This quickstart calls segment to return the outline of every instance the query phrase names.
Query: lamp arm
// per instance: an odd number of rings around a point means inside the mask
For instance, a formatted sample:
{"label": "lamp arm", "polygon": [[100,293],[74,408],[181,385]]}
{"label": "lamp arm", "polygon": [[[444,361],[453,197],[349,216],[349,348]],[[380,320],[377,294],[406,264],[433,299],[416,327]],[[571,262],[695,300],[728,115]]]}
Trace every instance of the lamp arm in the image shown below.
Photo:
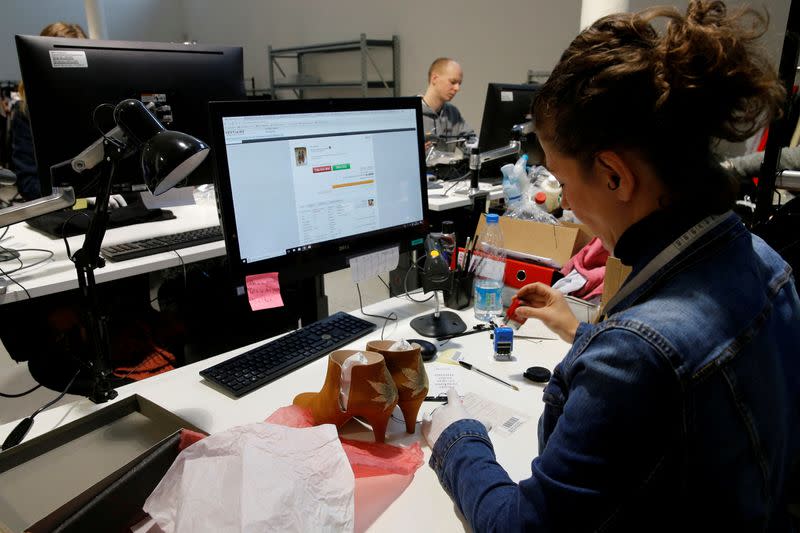
{"label": "lamp arm", "polygon": [[83,297],[85,321],[93,347],[92,353],[86,362],[92,381],[92,390],[88,398],[96,403],[102,403],[116,397],[117,393],[110,384],[108,377],[111,373],[110,364],[110,343],[106,316],[102,313],[96,289],[94,270],[105,265],[105,261],[100,255],[100,249],[106,231],[109,215],[109,201],[117,162],[124,157],[127,149],[125,145],[105,139],[104,143],[105,159],[108,165],[108,179],[101,179],[93,213],[82,247],[74,254],[72,259],[76,268],[80,291]]}
{"label": "lamp arm", "polygon": [[75,172],[80,173],[93,168],[102,162],[106,155],[106,147],[109,139],[113,139],[112,143],[115,141],[123,145],[127,144],[127,140],[120,126],[116,126],[107,132],[103,137],[99,138],[71,160],[71,166]]}

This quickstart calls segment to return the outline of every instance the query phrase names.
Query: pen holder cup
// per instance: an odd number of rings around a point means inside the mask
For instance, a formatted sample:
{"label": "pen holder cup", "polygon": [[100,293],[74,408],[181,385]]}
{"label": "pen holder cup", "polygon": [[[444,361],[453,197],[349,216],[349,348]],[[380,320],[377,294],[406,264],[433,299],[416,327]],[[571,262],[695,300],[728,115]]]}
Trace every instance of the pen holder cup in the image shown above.
{"label": "pen holder cup", "polygon": [[447,291],[443,291],[444,301],[445,306],[449,308],[458,310],[466,308],[471,305],[473,294],[473,289],[474,273],[462,272],[453,272],[451,286],[451,290]]}

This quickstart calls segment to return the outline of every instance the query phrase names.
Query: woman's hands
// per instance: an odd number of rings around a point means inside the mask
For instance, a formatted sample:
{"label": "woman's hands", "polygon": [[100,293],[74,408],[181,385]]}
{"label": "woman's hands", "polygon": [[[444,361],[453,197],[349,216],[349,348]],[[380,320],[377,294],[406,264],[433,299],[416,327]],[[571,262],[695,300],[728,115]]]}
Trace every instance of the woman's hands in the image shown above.
{"label": "woman's hands", "polygon": [[523,318],[533,318],[541,320],[547,327],[565,341],[569,343],[573,343],[579,322],[569,307],[562,293],[540,282],[536,282],[525,286],[517,292],[516,297],[521,303],[516,312],[516,316]]}

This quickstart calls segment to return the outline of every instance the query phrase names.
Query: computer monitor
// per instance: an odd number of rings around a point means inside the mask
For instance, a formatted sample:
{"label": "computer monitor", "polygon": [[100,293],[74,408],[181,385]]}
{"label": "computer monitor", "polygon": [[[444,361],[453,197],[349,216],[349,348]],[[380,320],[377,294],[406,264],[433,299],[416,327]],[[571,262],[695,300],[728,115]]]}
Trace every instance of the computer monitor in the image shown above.
{"label": "computer monitor", "polygon": [[[208,102],[212,100],[244,98],[243,51],[241,47],[164,43],[96,40],[17,35],[16,43],[22,77],[24,82],[42,194],[47,196],[51,189],[51,166],[75,157],[102,135],[98,127],[105,132],[115,126],[107,108],[101,108],[96,115],[98,126],[94,124],[93,113],[100,104],[116,104],[128,97],[156,103],[156,113],[167,128],[188,133],[209,143]],[[118,164],[114,181],[114,191],[145,190],[137,158],[131,156]],[[58,169],[55,179],[61,184],[73,185],[78,196],[92,196],[96,185],[91,177],[74,173],[68,165]],[[210,156],[182,185],[213,183],[213,162]]]}
{"label": "computer monitor", "polygon": [[[533,98],[540,88],[540,84],[524,84],[488,83],[478,145],[481,152],[507,146],[512,139],[512,126],[530,121],[530,111]],[[481,178],[492,179],[499,177],[499,169],[502,165],[513,161],[514,157],[510,156],[499,160],[485,163],[482,167]]]}
{"label": "computer monitor", "polygon": [[428,208],[420,99],[415,97],[343,99],[212,102],[210,106],[212,125],[212,146],[217,152],[217,195],[227,254],[240,294],[245,275],[279,271],[281,282],[302,280],[347,267],[349,257],[396,246],[403,252],[420,245],[428,230]]}

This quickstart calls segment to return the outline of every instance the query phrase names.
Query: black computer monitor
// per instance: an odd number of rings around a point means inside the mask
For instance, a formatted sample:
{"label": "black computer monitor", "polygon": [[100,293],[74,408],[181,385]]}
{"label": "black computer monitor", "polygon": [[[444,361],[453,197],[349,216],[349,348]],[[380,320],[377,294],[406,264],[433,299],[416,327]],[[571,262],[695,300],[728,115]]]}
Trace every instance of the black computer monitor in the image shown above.
{"label": "black computer monitor", "polygon": [[[209,142],[208,101],[223,99],[240,99],[245,96],[242,47],[144,42],[111,41],[16,35],[16,44],[29,112],[38,171],[43,196],[51,192],[51,167],[76,156],[102,135],[98,126],[105,132],[114,126],[108,107],[97,110],[97,127],[93,120],[93,112],[101,104],[116,104],[129,97],[156,103],[157,114],[167,128],[187,133]],[[145,190],[137,158],[131,157],[117,165],[113,191]],[[88,176],[76,174],[67,165],[55,172],[56,183],[74,186],[79,196],[93,196],[96,183]],[[209,157],[182,185],[213,183],[213,161]]]}
{"label": "black computer monitor", "polygon": [[[512,140],[512,126],[530,121],[530,115],[532,100],[540,88],[540,84],[520,84],[498,83],[488,83],[479,139],[479,148],[481,152],[487,151],[505,146]],[[511,156],[482,165],[481,178],[492,179],[499,176],[499,168],[502,164],[513,162],[514,157]]]}
{"label": "black computer monitor", "polygon": [[217,195],[228,257],[240,294],[245,275],[279,271],[281,282],[302,280],[347,267],[349,257],[398,245],[401,252],[420,245],[428,230],[428,207],[420,99],[416,97],[343,99],[212,102],[210,106],[212,123],[212,146],[217,152]]}

